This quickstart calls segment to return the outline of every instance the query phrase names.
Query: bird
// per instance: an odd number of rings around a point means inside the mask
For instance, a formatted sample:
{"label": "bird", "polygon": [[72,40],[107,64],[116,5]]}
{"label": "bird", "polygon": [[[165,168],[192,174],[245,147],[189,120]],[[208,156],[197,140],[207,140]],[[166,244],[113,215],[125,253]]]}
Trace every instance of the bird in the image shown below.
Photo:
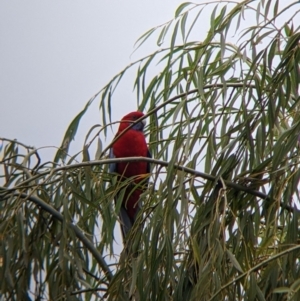
{"label": "bird", "polygon": [[[148,176],[150,172],[150,166],[149,162],[143,161],[135,161],[133,162],[121,162],[111,163],[109,166],[109,172],[119,174],[118,179],[119,183],[131,178],[132,178],[133,183],[127,185],[123,198],[119,214],[124,245],[126,241],[126,238],[134,223],[140,210],[139,198],[143,191],[143,184],[147,182]],[[126,115],[121,119],[118,131],[112,144],[109,153],[109,158],[115,158],[134,157],[138,156],[151,158],[151,154],[148,148],[143,131],[145,124],[144,120],[136,123],[128,130],[124,134],[123,131],[134,123],[134,122],[145,115],[139,111],[135,111]]]}

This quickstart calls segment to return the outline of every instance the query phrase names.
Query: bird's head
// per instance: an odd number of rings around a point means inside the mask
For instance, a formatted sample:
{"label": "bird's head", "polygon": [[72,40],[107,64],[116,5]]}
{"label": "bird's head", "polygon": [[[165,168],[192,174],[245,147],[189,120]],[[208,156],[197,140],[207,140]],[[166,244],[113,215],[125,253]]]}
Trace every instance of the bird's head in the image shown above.
{"label": "bird's head", "polygon": [[[128,114],[123,117],[120,123],[119,130],[119,132],[122,132],[124,130],[133,123],[140,118],[144,116],[144,114],[143,113],[139,111],[135,111]],[[145,121],[144,120],[135,124],[135,125],[131,128],[138,131],[143,131],[145,125]]]}

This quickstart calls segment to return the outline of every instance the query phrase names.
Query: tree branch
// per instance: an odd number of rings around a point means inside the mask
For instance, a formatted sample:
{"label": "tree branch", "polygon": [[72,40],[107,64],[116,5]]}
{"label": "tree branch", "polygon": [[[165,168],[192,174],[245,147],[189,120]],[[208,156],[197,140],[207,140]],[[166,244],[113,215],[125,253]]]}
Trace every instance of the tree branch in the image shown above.
{"label": "tree branch", "polygon": [[279,253],[273,256],[272,256],[258,264],[253,267],[247,271],[237,277],[231,281],[222,286],[208,301],[212,301],[219,293],[227,287],[239,280],[240,280],[245,277],[250,275],[250,273],[254,272],[262,267],[268,263],[279,258],[280,257],[285,255],[296,250],[300,249],[300,246],[298,245],[295,246]]}
{"label": "tree branch", "polygon": [[[68,223],[68,226],[73,230],[77,237],[83,244],[92,254],[93,255],[104,272],[108,280],[111,281],[113,277],[113,275],[105,261],[101,255],[97,250],[93,244],[82,232],[77,226],[72,223]],[[56,210],[53,207],[46,203],[41,199],[35,196],[31,196],[24,193],[14,193],[14,196],[20,197],[30,201],[41,207],[42,209],[50,214],[56,219],[61,222],[63,222],[63,216]]]}
{"label": "tree branch", "polygon": [[[100,157],[102,157],[105,153],[113,144],[117,139],[123,135],[131,128],[136,124],[140,122],[148,117],[160,109],[164,107],[168,104],[176,100],[191,94],[197,93],[200,89],[194,89],[187,91],[177,95],[165,101],[138,119],[125,129],[116,137],[108,144],[102,152]],[[241,87],[255,88],[257,86],[250,84],[246,84],[243,82],[239,83],[230,83],[226,84],[226,87],[236,88]],[[203,90],[207,89],[218,88],[223,88],[225,84],[208,84],[203,87]]]}
{"label": "tree branch", "polygon": [[[59,167],[43,172],[38,175],[34,176],[30,179],[22,182],[15,187],[10,189],[4,189],[7,190],[14,190],[21,187],[29,182],[34,180],[38,177],[41,177],[50,174],[52,175],[60,171],[64,171],[83,167],[108,164],[119,162],[125,162],[144,161],[167,167],[169,166],[169,162],[145,157],[127,157],[125,158],[119,158],[100,160],[91,161],[87,161],[70,165]],[[254,190],[249,187],[234,183],[228,180],[224,180],[225,185],[230,188],[234,189],[238,191],[242,191],[265,200],[272,201],[272,199],[268,195],[256,190]],[[174,164],[174,168],[188,173],[202,178],[212,182],[219,182],[219,177],[208,174],[194,170],[194,169],[177,164]],[[284,205],[281,201],[280,206],[290,212],[297,210],[297,209],[285,204]]]}

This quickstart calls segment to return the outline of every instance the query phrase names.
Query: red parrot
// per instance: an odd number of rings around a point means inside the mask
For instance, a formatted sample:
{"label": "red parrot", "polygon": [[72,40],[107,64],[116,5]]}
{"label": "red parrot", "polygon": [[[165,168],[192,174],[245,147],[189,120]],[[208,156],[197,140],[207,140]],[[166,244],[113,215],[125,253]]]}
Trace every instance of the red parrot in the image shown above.
{"label": "red parrot", "polygon": [[[145,179],[146,174],[149,174],[150,170],[150,163],[143,161],[135,161],[133,162],[121,162],[110,164],[109,168],[110,172],[117,172],[120,176],[120,181],[133,177],[134,184],[129,184],[125,191],[119,215],[121,223],[121,227],[123,238],[124,240],[134,223],[140,209],[139,204],[139,198],[144,189],[140,188],[136,188],[135,186]],[[122,118],[118,131],[116,135],[116,139],[111,148],[109,157],[113,158],[134,157],[138,156],[145,157],[151,157],[145,138],[143,131],[145,125],[144,121],[138,122],[118,138],[121,133],[134,122],[138,119],[145,115],[141,112],[137,111],[128,114]]]}

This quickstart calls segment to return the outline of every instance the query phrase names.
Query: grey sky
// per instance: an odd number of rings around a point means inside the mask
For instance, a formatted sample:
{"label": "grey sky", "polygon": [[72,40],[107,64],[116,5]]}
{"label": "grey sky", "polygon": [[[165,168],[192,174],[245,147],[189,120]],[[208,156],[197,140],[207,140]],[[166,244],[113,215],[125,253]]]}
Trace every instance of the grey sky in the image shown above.
{"label": "grey sky", "polygon": [[[0,136],[18,140],[26,144],[37,147],[54,145],[59,146],[66,128],[72,119],[83,107],[90,97],[102,88],[115,74],[132,61],[140,57],[141,53],[135,54],[131,57],[134,43],[139,36],[152,27],[161,24],[173,17],[175,10],[182,1],[172,0],[154,0],[148,1],[132,0],[128,1],[72,0],[56,1],[25,0],[2,0],[0,6],[0,69],[0,95],[1,99],[0,122]],[[82,121],[87,129],[99,122],[98,101],[96,101],[94,112],[90,113],[89,118]],[[124,98],[131,104],[118,109],[126,113],[129,108],[135,108],[135,101],[130,94],[133,82],[128,81],[128,90],[124,91]]]}

